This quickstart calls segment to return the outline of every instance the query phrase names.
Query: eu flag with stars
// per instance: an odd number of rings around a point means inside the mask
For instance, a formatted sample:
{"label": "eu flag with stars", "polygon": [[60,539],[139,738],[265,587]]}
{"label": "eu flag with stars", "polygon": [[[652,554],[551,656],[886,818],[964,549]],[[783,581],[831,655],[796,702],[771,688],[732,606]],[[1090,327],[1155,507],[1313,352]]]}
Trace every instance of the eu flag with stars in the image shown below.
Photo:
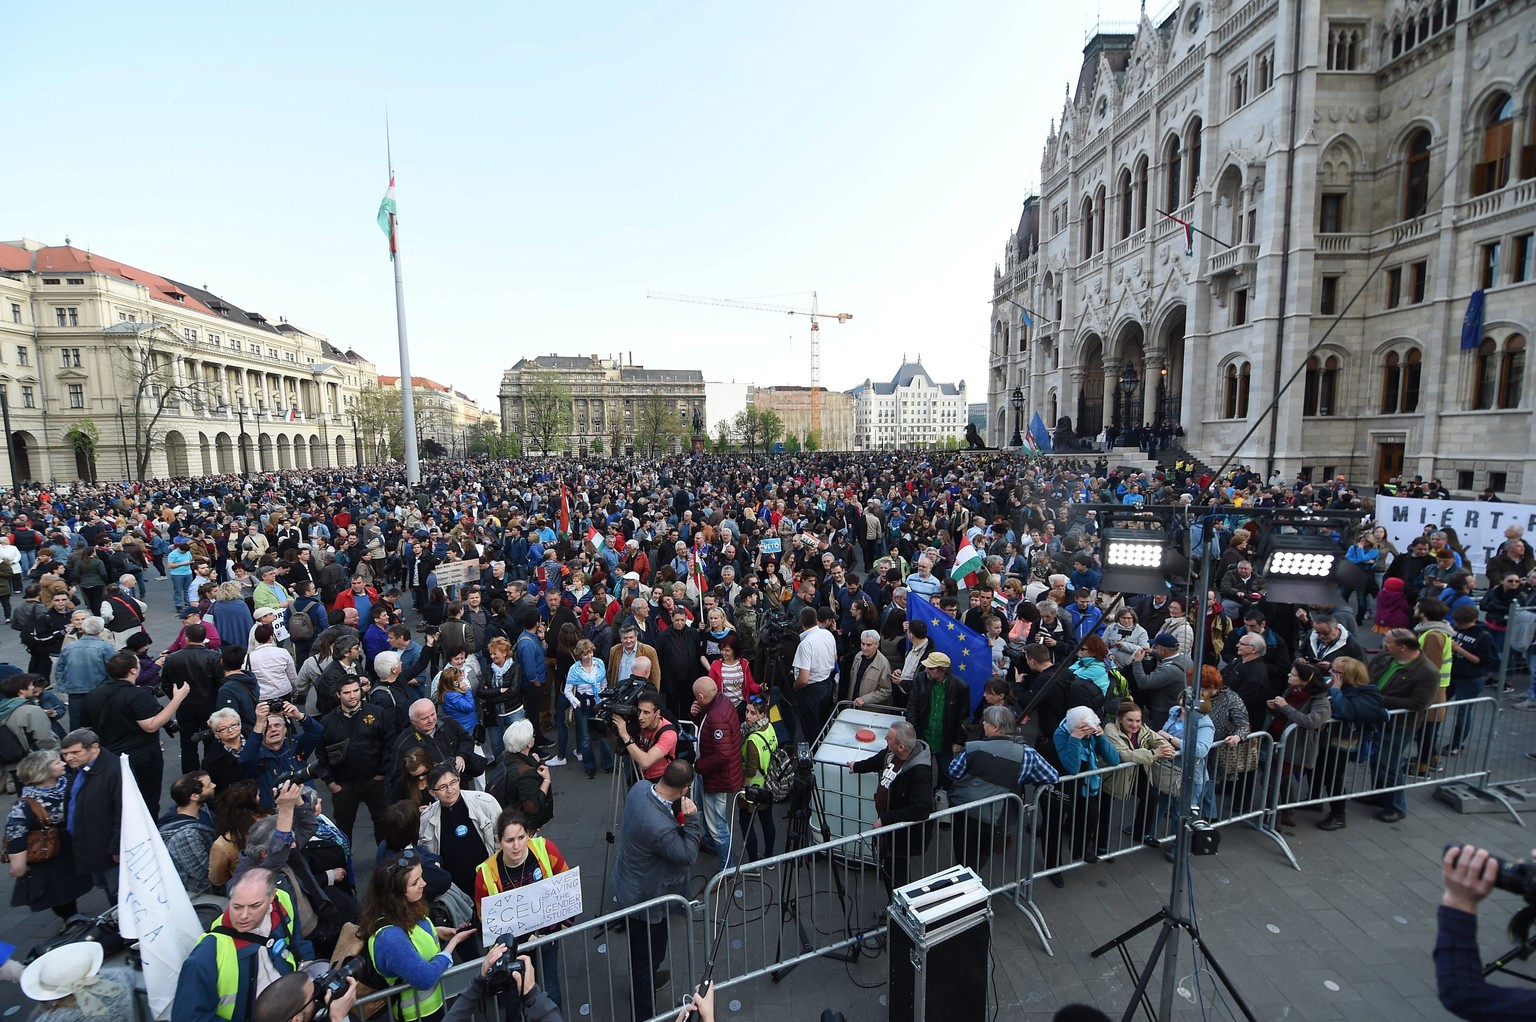
{"label": "eu flag with stars", "polygon": [[920,620],[926,622],[932,651],[944,653],[950,658],[952,674],[968,686],[971,696],[970,704],[972,711],[981,702],[986,682],[992,678],[992,660],[990,647],[984,636],[939,610],[936,606],[923,599],[909,598],[908,603],[908,620]]}

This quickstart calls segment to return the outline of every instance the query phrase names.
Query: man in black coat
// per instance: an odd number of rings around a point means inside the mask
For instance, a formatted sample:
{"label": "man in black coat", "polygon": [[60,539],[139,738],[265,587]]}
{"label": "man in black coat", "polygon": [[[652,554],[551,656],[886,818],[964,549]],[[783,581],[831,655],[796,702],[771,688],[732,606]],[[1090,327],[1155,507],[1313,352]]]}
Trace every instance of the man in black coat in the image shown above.
{"label": "man in black coat", "polygon": [[475,744],[470,734],[452,718],[438,714],[436,705],[430,699],[420,699],[413,703],[408,711],[409,725],[396,741],[388,766],[391,785],[399,772],[401,761],[408,750],[417,746],[424,748],[432,757],[434,763],[452,763],[465,780],[480,776],[485,770],[485,760],[474,752]]}
{"label": "man in black coat", "polygon": [[660,635],[656,646],[661,668],[661,691],[664,697],[669,716],[676,720],[685,719],[693,702],[692,683],[708,671],[703,659],[701,635],[697,630],[688,626],[686,611],[679,607],[674,609],[672,616],[672,626]]}
{"label": "man in black coat", "polygon": [[1239,696],[1247,709],[1251,731],[1262,730],[1269,713],[1267,702],[1275,694],[1269,668],[1265,661],[1267,646],[1262,635],[1246,631],[1229,638],[1223,653],[1230,651],[1236,655],[1224,667],[1222,672],[1225,687]]}
{"label": "man in black coat", "polygon": [[[924,671],[913,681],[905,712],[906,719],[915,729],[917,738],[926,743],[931,753],[936,785],[947,786],[947,767],[955,748],[964,744],[963,725],[970,711],[970,691],[966,685],[950,673],[951,660],[945,653],[931,652],[921,662]],[[932,717],[935,688],[942,688],[941,715],[938,720]]]}
{"label": "man in black coat", "polygon": [[103,749],[96,732],[82,728],[69,732],[61,741],[60,756],[71,772],[65,803],[65,823],[71,837],[71,848],[76,872],[90,875],[95,884],[102,887],[112,905],[117,903],[120,831],[122,812],[122,777],[119,757]]}
{"label": "man in black coat", "polygon": [[204,728],[208,717],[216,707],[219,690],[224,683],[225,673],[220,654],[206,647],[207,632],[204,625],[195,623],[186,626],[184,632],[187,646],[161,659],[162,686],[171,691],[182,684],[189,687],[188,695],[182,702],[176,717],[180,730],[182,773],[194,772],[200,767],[199,750],[192,736]]}
{"label": "man in black coat", "polygon": [[380,707],[364,703],[360,680],[354,676],[342,680],[335,691],[339,705],[321,718],[323,733],[318,761],[321,768],[320,778],[328,785],[333,797],[333,817],[339,828],[351,839],[359,805],[366,805],[376,833],[383,821],[386,799],[383,759],[386,753],[390,725]]}

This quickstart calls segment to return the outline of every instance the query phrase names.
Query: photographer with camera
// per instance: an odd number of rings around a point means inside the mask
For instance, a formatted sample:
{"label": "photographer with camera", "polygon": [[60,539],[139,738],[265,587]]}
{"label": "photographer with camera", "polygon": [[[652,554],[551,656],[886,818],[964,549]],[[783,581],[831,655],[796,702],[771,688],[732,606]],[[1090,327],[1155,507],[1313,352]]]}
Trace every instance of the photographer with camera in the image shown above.
{"label": "photographer with camera", "polygon": [[[1536,905],[1536,863],[1501,863],[1485,850],[1470,845],[1448,847],[1443,858],[1444,893],[1438,912],[1438,931],[1434,954],[1440,1003],[1458,1018],[1486,1022],[1536,1018],[1536,991],[1497,987],[1489,984],[1479,955],[1476,930],[1478,905],[1495,887],[1522,894],[1529,905]],[[1531,910],[1526,908],[1511,925],[1512,933],[1523,916],[1528,934]]]}
{"label": "photographer with camera", "polygon": [[[317,981],[308,974],[308,969],[281,977],[263,990],[256,1000],[252,1022],[316,1022],[323,1017],[331,1022],[344,1022],[357,997],[357,980],[343,969],[325,969]],[[334,994],[329,988],[328,981],[341,983],[342,989]]]}
{"label": "photographer with camera", "polygon": [[[626,797],[621,823],[613,882],[615,905],[624,909],[671,893],[688,897],[689,874],[698,857],[702,825],[698,809],[689,796],[696,776],[692,763],[676,759],[666,767],[659,781],[635,783]],[[665,908],[654,906],[628,919],[629,964],[633,1018],[638,1022],[647,1022],[654,1014],[655,990],[666,985],[671,976],[659,966],[667,958],[668,928]]]}
{"label": "photographer with camera", "polygon": [[246,742],[237,759],[247,778],[257,779],[261,802],[268,807],[273,806],[273,791],[283,780],[292,780],[301,784],[318,776],[320,767],[313,765],[305,767],[305,762],[323,740],[324,732],[322,725],[292,704],[279,699],[259,701],[256,705],[256,734],[260,735],[260,742]]}
{"label": "photographer with camera", "polygon": [[[480,972],[471,982],[465,992],[457,998],[445,1017],[444,1022],[472,1022],[483,999],[488,995],[501,996],[503,1005],[502,1017],[508,1022],[520,1018],[525,1022],[562,1022],[561,1010],[538,985],[534,965],[529,955],[518,955],[515,941],[509,943],[498,940],[488,950]],[[515,987],[521,1004],[510,1000],[504,995]]]}
{"label": "photographer with camera", "polygon": [[[667,766],[677,757],[678,726],[666,718],[662,710],[662,696],[653,688],[647,688],[636,699],[637,713],[633,735],[629,720],[616,713],[612,719],[620,747],[627,755],[634,767],[645,780],[654,782],[660,779]],[[648,661],[637,661],[637,668],[649,666]]]}
{"label": "photographer with camera", "polygon": [[104,749],[112,754],[127,754],[137,784],[153,817],[158,815],[164,768],[164,754],[159,742],[159,731],[164,726],[174,735],[173,720],[190,690],[186,685],[177,686],[164,708],[151,692],[136,685],[140,668],[137,655],[129,651],[114,653],[107,663],[107,681],[79,699],[81,717],[85,726],[96,732]]}

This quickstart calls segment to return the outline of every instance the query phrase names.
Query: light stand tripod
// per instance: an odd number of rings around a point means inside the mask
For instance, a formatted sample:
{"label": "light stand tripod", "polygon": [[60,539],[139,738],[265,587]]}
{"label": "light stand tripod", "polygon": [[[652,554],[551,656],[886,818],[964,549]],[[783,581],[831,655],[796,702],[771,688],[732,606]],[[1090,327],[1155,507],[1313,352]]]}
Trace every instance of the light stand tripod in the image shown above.
{"label": "light stand tripod", "polygon": [[[831,830],[827,820],[824,801],[815,780],[813,765],[803,759],[797,762],[795,775],[790,794],[786,854],[801,851],[811,844],[811,824],[813,813],[819,821],[821,841],[825,843],[831,841]],[[783,959],[784,924],[794,919],[803,954],[814,950],[799,910],[800,874],[803,869],[810,877],[811,919],[814,926],[815,877],[811,858],[804,858],[787,866],[780,883],[781,923],[775,958]],[[838,899],[846,920],[848,912],[848,897],[842,876],[833,863],[831,869]],[[858,959],[858,947],[839,952],[828,952],[823,956],[839,961],[852,962]],[[794,964],[774,970],[770,975],[777,984],[794,969]]]}
{"label": "light stand tripod", "polygon": [[1482,974],[1485,978],[1498,971],[1536,984],[1536,977],[1511,969],[1510,964],[1514,961],[1527,961],[1536,951],[1536,936],[1532,936],[1532,927],[1536,920],[1536,904],[1528,904],[1513,916],[1508,928],[1509,937],[1517,941],[1515,946],[1483,967]]}

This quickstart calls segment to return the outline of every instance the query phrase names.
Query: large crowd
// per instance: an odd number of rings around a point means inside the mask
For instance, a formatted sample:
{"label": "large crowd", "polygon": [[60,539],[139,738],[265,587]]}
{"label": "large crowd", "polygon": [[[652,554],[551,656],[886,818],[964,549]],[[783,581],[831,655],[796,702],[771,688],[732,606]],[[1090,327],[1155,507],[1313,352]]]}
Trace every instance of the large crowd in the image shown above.
{"label": "large crowd", "polygon": [[[1373,523],[1324,528],[1361,572],[1341,603],[1300,607],[1268,600],[1259,554],[1272,523],[1252,509],[1369,510],[1370,497],[1345,481],[1266,478],[1241,466],[1218,480],[1178,462],[1157,473],[992,452],[886,452],[865,455],[685,456],[647,461],[436,461],[412,487],[397,466],[15,491],[0,501],[0,604],[28,663],[0,666],[0,759],[19,796],[5,823],[15,904],[69,920],[93,886],[116,898],[123,754],[189,894],[223,894],[229,903],[183,967],[172,1018],[288,1020],[346,1013],[352,987],[317,1010],[309,961],[356,952],[370,984],[411,987],[394,1011],[405,1022],[451,1016],[440,979],[455,958],[484,954],[489,983],[503,951],[478,947],[480,901],[565,871],[554,791],[560,774],[622,771],[628,783],[612,889],[618,910],[686,889],[702,849],[724,869],[774,854],[778,835],[768,786],[793,742],[815,740],[840,702],[900,708],[882,753],[850,768],[876,774],[879,824],[924,820],[946,800],[958,805],[1129,760],[1154,770],[1189,738],[1201,747],[1201,804],[1213,816],[1218,774],[1241,766],[1248,733],[1428,707],[1515,680],[1497,677],[1499,645],[1513,608],[1533,601],[1536,559],[1513,530],[1480,581],[1468,571],[1454,535],[1436,531],[1399,552]],[[1102,592],[1101,523],[1111,508],[1164,507],[1186,552],[1209,544],[1213,584],[1203,593],[1179,578],[1153,594]],[[1155,844],[1167,804],[1144,779],[1116,790],[1078,784],[1059,839],[1090,860],[1104,843],[1105,798],[1136,798],[1138,828]],[[986,638],[993,669],[979,704],[909,607],[928,602]],[[654,907],[628,922],[633,1015],[648,1019],[665,984],[666,920]],[[529,1019],[560,1018],[560,965],[554,943],[529,956],[516,981]],[[1435,731],[1376,759],[1383,787],[1456,753],[1460,736]],[[886,884],[900,886],[928,835],[916,827],[882,843]],[[144,621],[166,578],[179,631],[151,638]],[[378,851],[372,870],[360,869],[352,842],[359,810],[368,812]],[[991,841],[980,817],[956,828],[956,844]],[[1201,705],[1183,704],[1202,640]],[[1407,812],[1400,790],[1377,807],[1389,823]],[[1344,826],[1342,801],[1319,824]],[[1535,679],[1519,707],[1536,710]]]}

